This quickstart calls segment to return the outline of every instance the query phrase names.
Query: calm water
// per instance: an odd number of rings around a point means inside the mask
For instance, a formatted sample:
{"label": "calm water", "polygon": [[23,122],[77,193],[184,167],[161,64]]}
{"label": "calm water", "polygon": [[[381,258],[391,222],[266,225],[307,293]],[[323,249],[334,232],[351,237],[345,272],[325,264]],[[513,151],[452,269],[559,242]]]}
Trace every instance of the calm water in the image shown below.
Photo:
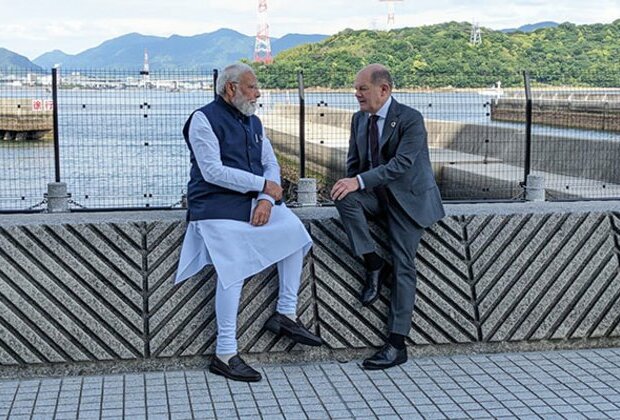
{"label": "calm water", "polygon": [[[163,206],[177,205],[186,187],[188,172],[188,153],[180,130],[191,111],[212,100],[212,93],[205,91],[170,92],[159,90],[60,90],[58,103],[61,168],[61,180],[67,183],[75,206],[83,206],[91,208]],[[0,142],[0,210],[24,209],[41,203],[47,183],[54,180],[53,142],[22,143]],[[491,122],[488,114],[490,98],[473,91],[462,93],[444,92],[395,94],[396,99],[420,110],[427,119],[464,122],[492,126],[509,127],[524,131],[523,124]],[[306,92],[306,104],[311,106],[332,107],[357,110],[357,103],[352,93]],[[535,126],[534,134],[619,141],[619,134]],[[269,112],[275,104],[297,104],[297,93],[263,92],[261,113]],[[0,85],[0,97],[26,98],[26,105],[32,99],[51,99],[51,94],[44,90],[5,88]]]}

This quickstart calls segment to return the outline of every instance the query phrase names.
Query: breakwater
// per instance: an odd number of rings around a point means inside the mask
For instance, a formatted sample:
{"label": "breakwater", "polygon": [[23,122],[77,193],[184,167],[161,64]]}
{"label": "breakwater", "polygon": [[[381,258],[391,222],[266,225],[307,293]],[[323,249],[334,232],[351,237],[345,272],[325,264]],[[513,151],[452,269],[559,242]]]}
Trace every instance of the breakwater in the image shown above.
{"label": "breakwater", "polygon": [[47,101],[19,99],[0,98],[0,141],[20,141],[52,139],[53,124],[52,105]]}
{"label": "breakwater", "polygon": [[[427,119],[425,120],[433,169],[444,200],[463,199],[514,198],[523,191],[519,183],[523,181],[525,158],[525,125],[485,124]],[[548,191],[553,198],[571,198],[601,196],[620,197],[620,165],[620,142],[605,139],[551,134],[535,132],[532,143],[531,156],[531,169],[546,178]],[[306,107],[306,129],[305,133],[306,167],[332,181],[344,175],[352,111],[328,107]],[[299,159],[299,108],[295,105],[278,105],[262,117],[268,134],[277,149],[291,159]]]}
{"label": "breakwater", "polygon": [[[532,117],[533,123],[553,126],[616,132],[620,132],[620,95],[567,94],[563,95],[554,95],[548,94],[535,96],[532,101]],[[491,119],[495,121],[525,122],[525,98],[501,98],[491,102]]]}

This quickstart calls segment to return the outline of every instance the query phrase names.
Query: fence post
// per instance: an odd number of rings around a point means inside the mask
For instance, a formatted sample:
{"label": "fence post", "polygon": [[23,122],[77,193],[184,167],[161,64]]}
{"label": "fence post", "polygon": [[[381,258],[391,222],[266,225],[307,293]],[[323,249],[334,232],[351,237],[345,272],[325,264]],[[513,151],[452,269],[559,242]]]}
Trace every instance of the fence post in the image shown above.
{"label": "fence post", "polygon": [[305,98],[303,72],[301,69],[298,73],[298,80],[299,102],[299,132],[300,154],[300,178],[305,178],[305,167],[306,163],[305,150]]}
{"label": "fence post", "polygon": [[217,95],[217,90],[216,85],[218,77],[218,69],[213,69],[213,88],[214,100]]}
{"label": "fence post", "polygon": [[525,144],[524,171],[523,186],[526,187],[531,168],[531,153],[532,131],[532,102],[529,72],[526,69],[523,73],[525,87],[526,103],[525,115],[526,119]]}
{"label": "fence post", "polygon": [[52,89],[53,111],[53,130],[54,152],[55,180],[56,183],[60,182],[60,168],[59,145],[58,120],[58,105],[57,101],[58,95],[57,96],[58,86],[58,68],[54,67],[52,70]]}

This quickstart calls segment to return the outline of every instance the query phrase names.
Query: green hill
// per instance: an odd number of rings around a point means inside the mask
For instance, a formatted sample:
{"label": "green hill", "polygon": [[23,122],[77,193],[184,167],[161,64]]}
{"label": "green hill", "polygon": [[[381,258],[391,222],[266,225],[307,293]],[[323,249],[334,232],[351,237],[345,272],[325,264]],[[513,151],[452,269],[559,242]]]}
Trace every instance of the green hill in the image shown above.
{"label": "green hill", "polygon": [[564,84],[590,86],[620,86],[620,19],[610,24],[578,25],[567,23],[554,27],[538,29],[530,33],[519,32],[507,33],[482,28],[482,44],[474,46],[469,43],[471,24],[452,22],[422,27],[398,29],[390,31],[346,30],[317,43],[304,45],[281,52],[270,66],[255,64],[263,86],[290,87],[295,86],[295,72],[303,69],[307,86],[322,86],[336,88],[351,87],[357,70],[370,63],[379,62],[388,66],[392,71],[397,87],[473,87],[488,86],[501,79],[504,87],[522,85],[522,71],[527,69],[538,82],[553,85]]}

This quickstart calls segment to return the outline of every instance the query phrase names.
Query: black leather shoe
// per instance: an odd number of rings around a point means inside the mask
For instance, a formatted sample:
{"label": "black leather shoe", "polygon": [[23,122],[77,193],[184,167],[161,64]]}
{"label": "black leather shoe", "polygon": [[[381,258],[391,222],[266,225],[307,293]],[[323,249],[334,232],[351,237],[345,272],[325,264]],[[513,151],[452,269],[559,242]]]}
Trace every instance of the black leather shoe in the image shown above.
{"label": "black leather shoe", "polygon": [[387,342],[379,351],[369,358],[365,359],[363,362],[363,368],[370,370],[376,370],[385,369],[407,362],[407,353],[406,348],[399,350]]}
{"label": "black leather shoe", "polygon": [[267,321],[264,327],[278,336],[283,335],[287,336],[294,341],[300,344],[303,344],[311,346],[319,346],[323,344],[323,341],[320,337],[313,334],[301,323],[299,319],[297,321],[293,321],[286,316],[275,312]]}
{"label": "black leather shoe", "polygon": [[259,382],[262,378],[260,373],[251,367],[238,355],[232,357],[227,364],[214,355],[209,366],[209,369],[212,373],[226,377],[233,380],[247,382]]}
{"label": "black leather shoe", "polygon": [[366,270],[366,283],[360,295],[360,300],[363,306],[370,306],[377,300],[380,294],[381,286],[391,274],[390,266],[384,261],[381,267],[376,270]]}

